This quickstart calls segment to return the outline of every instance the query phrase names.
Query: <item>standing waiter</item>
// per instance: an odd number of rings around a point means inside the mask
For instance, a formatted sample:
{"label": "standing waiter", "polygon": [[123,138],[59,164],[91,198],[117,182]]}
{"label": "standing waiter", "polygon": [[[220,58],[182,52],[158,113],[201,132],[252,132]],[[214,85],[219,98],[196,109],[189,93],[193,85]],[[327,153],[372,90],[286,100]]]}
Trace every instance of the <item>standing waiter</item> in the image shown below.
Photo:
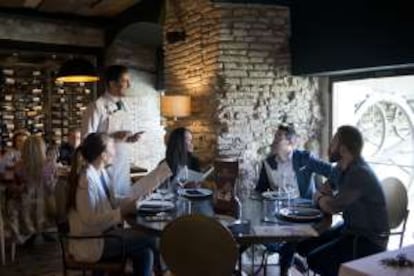
{"label": "standing waiter", "polygon": [[138,141],[140,137],[141,133],[132,133],[133,126],[130,111],[124,99],[126,92],[130,87],[130,78],[127,67],[119,65],[114,65],[107,68],[104,75],[106,92],[95,101],[90,104],[83,117],[82,124],[82,137],[85,138],[89,133],[98,132],[104,132],[111,136],[115,140],[116,154],[113,164],[109,171],[111,175],[116,195],[121,196],[127,196],[130,190],[130,165],[129,160],[130,144]]}

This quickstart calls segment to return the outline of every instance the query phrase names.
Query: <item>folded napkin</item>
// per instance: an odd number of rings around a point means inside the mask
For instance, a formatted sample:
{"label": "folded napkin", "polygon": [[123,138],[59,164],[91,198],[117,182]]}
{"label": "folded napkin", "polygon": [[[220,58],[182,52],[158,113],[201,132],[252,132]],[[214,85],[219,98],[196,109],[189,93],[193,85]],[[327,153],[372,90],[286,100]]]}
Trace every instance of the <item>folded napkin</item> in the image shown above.
{"label": "folded napkin", "polygon": [[174,205],[172,202],[166,201],[149,200],[146,200],[142,201],[138,201],[137,204],[137,208],[154,209],[156,209],[164,207],[174,207]]}

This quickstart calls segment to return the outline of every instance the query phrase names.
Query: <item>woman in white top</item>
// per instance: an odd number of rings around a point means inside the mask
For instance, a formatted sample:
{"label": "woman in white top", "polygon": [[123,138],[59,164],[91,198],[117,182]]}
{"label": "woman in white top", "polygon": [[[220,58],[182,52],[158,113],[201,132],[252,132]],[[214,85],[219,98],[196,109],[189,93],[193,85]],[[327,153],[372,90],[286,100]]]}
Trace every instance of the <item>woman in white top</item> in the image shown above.
{"label": "woman in white top", "polygon": [[[123,222],[121,217],[136,207],[133,199],[117,202],[114,197],[113,188],[105,168],[110,164],[115,152],[114,143],[111,137],[103,133],[91,133],[86,138],[81,146],[81,153],[86,162],[86,166],[79,175],[70,181],[71,183],[68,202],[70,234],[76,236],[100,235],[104,233],[119,235],[124,239],[126,256],[133,260],[134,275],[152,275],[153,253],[155,246],[155,240],[141,233],[128,229],[123,229],[116,226]],[[98,239],[71,241],[69,245],[69,250],[76,260],[94,262],[119,258],[122,253],[122,243],[114,239]]]}

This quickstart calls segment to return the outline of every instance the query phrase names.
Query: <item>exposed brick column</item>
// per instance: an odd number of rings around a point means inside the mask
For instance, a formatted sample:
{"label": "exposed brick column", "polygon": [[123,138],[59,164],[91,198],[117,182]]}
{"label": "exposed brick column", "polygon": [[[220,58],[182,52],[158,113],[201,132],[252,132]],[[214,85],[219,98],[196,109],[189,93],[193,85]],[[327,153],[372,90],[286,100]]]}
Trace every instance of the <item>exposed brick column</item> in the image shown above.
{"label": "exposed brick column", "polygon": [[197,153],[205,160],[211,160],[217,155],[236,155],[242,158],[241,174],[252,181],[245,185],[253,185],[257,176],[254,169],[260,160],[268,153],[275,129],[282,121],[294,123],[300,135],[299,146],[319,138],[322,116],[321,112],[318,79],[314,78],[295,77],[290,74],[289,27],[289,8],[267,5],[213,4],[206,0],[188,1],[179,1],[180,7],[176,13],[167,15],[165,31],[176,30],[178,26],[177,15],[180,18],[187,33],[187,41],[164,45],[166,60],[166,92],[179,92],[191,95],[194,100],[193,107],[195,111],[193,116],[179,122],[190,127],[196,134]]}

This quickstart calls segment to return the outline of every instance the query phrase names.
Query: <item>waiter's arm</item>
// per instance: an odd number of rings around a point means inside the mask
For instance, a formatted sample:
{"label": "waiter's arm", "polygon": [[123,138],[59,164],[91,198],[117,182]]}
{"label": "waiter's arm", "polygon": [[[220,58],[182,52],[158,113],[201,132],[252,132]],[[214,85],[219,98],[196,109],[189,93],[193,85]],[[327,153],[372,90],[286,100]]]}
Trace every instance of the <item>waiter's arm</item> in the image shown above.
{"label": "waiter's arm", "polygon": [[92,102],[85,111],[82,118],[81,134],[82,138],[85,138],[88,134],[93,133],[98,131],[99,123],[100,125],[101,115],[100,117],[99,111],[96,105],[96,102]]}

